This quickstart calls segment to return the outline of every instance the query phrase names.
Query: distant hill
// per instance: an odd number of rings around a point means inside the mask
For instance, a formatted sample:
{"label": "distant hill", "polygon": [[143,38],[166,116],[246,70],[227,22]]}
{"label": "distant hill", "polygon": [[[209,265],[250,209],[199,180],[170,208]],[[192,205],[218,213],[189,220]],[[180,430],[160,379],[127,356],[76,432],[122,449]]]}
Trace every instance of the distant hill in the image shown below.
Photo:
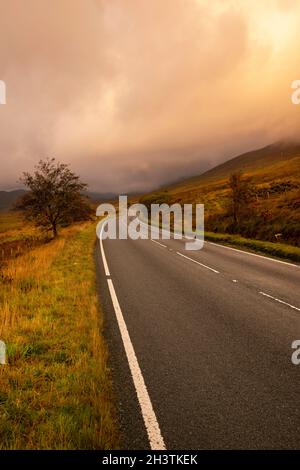
{"label": "distant hill", "polygon": [[[20,190],[6,191],[0,191],[0,211],[7,211],[11,210],[19,197],[20,197],[27,192],[21,189]],[[85,194],[94,202],[98,202],[110,200],[115,199],[116,195],[113,193],[103,193],[91,192],[87,191]]]}
{"label": "distant hill", "polygon": [[228,160],[221,164],[201,174],[184,180],[178,183],[173,184],[167,188],[170,192],[177,192],[186,189],[190,189],[204,183],[208,184],[223,180],[229,177],[231,173],[239,171],[265,181],[269,179],[280,178],[294,177],[296,172],[300,178],[300,144],[275,143],[262,148],[245,153]]}
{"label": "distant hill", "polygon": [[[203,203],[205,207],[205,224],[208,231],[223,233],[238,233],[246,237],[275,241],[275,235],[280,234],[281,240],[296,245],[300,245],[300,144],[276,143],[263,148],[248,152],[233,158],[200,175],[182,181],[146,195],[143,197],[171,203]],[[230,197],[229,178],[231,174],[237,172],[242,172],[243,178],[251,184],[255,198],[249,209],[248,217],[237,226],[233,224],[230,214]]]}
{"label": "distant hill", "polygon": [[106,193],[102,193],[94,192],[87,191],[85,194],[94,202],[98,202],[105,201],[113,200],[118,196],[114,193],[109,193],[111,192]]}
{"label": "distant hill", "polygon": [[4,211],[12,209],[14,205],[18,198],[22,196],[26,191],[21,189],[20,190],[6,191],[0,191],[0,211]]}

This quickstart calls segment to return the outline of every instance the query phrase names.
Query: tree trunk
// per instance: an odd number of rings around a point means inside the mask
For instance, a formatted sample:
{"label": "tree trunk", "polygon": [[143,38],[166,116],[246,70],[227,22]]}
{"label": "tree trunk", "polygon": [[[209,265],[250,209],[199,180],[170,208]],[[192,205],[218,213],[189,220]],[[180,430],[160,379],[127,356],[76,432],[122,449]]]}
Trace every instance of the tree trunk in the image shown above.
{"label": "tree trunk", "polygon": [[52,225],[52,227],[53,237],[56,238],[58,234],[57,230],[57,226],[54,222]]}

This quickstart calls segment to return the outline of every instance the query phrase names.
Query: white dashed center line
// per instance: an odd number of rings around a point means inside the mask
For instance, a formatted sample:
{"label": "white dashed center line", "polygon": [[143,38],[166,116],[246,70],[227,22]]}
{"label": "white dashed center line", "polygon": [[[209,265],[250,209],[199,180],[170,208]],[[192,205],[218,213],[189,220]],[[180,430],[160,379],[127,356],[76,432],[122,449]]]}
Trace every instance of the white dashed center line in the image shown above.
{"label": "white dashed center line", "polygon": [[179,252],[175,252],[180,256],[183,257],[188,260],[193,262],[201,266],[214,272],[215,273],[219,274],[219,271],[215,270],[215,269],[208,266],[193,259]]}
{"label": "white dashed center line", "polygon": [[155,243],[164,248],[167,248],[167,246],[153,239],[150,240],[154,243]]}
{"label": "white dashed center line", "polygon": [[300,311],[300,308],[286,302],[280,299],[276,298],[269,294],[265,293],[261,291],[258,293],[260,294],[271,299],[287,306],[295,310]]}

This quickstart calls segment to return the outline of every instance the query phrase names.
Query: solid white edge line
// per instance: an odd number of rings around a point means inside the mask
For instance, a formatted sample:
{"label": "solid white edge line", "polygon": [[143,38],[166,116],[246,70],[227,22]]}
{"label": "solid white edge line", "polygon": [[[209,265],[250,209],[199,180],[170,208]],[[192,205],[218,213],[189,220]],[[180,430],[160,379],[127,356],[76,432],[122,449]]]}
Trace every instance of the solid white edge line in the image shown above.
{"label": "solid white edge line", "polygon": [[103,242],[102,238],[103,230],[107,222],[107,220],[104,220],[104,221],[101,228],[99,239],[101,254],[103,262],[105,273],[106,276],[110,276],[110,273],[107,262],[103,246]]}
{"label": "solid white edge line", "polygon": [[210,267],[195,260],[179,252],[176,252],[178,255],[183,257],[197,264],[218,274],[219,274],[219,271],[216,270]]}
{"label": "solid white edge line", "polygon": [[266,256],[254,253],[253,253],[239,249],[227,246],[220,243],[216,243],[204,240],[206,241],[204,243],[210,244],[215,246],[239,252],[240,253],[257,257],[261,258],[265,260],[271,261],[283,264],[290,266],[299,268],[300,266],[289,262],[280,260]]}
{"label": "solid white edge line", "polygon": [[167,248],[167,246],[153,239],[151,239],[152,242],[157,244],[164,248]]}
{"label": "solid white edge line", "polygon": [[282,300],[274,297],[273,296],[262,291],[261,291],[258,293],[269,298],[287,306],[298,311],[300,311],[300,308],[297,307]]}
{"label": "solid white edge line", "polygon": [[115,312],[123,343],[137,395],[143,418],[147,432],[151,449],[154,450],[166,450],[166,448],[155,413],[147,389],[130,337],[128,331],[117,297],[113,284],[112,279],[107,279],[109,289]]}

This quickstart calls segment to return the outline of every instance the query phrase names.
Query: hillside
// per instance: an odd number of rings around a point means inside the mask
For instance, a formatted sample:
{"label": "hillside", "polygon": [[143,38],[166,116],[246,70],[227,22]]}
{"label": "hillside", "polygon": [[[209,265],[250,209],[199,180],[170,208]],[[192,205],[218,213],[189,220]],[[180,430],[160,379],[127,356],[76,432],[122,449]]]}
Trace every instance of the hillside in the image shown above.
{"label": "hillside", "polygon": [[[11,210],[19,197],[23,195],[26,191],[21,189],[20,190],[6,191],[0,191],[0,211],[7,211]],[[86,194],[92,202],[97,203],[108,200],[114,199],[117,196],[113,193],[100,193],[87,191]]]}
{"label": "hillside", "polygon": [[278,143],[245,153],[228,160],[221,164],[202,174],[187,179],[181,182],[168,187],[168,192],[175,193],[198,187],[198,185],[211,184],[227,179],[234,172],[241,171],[246,175],[253,177],[262,182],[273,181],[274,178],[279,179],[287,178],[295,176],[300,179],[300,144],[295,145],[282,143]]}
{"label": "hillside", "polygon": [[[222,233],[237,233],[244,236],[262,240],[275,241],[278,234],[281,241],[299,246],[300,234],[300,145],[278,143],[240,155],[202,174],[165,188],[148,196],[152,198],[164,196],[165,202],[194,203],[205,203],[205,215],[206,229],[213,232]],[[242,172],[244,181],[251,185],[255,197],[253,202],[247,207],[246,216],[238,225],[234,225],[230,213],[230,199],[229,178],[231,173]]]}
{"label": "hillside", "polygon": [[11,209],[15,203],[17,199],[25,193],[25,191],[20,189],[21,190],[5,191],[0,191],[0,211],[5,211]]}

